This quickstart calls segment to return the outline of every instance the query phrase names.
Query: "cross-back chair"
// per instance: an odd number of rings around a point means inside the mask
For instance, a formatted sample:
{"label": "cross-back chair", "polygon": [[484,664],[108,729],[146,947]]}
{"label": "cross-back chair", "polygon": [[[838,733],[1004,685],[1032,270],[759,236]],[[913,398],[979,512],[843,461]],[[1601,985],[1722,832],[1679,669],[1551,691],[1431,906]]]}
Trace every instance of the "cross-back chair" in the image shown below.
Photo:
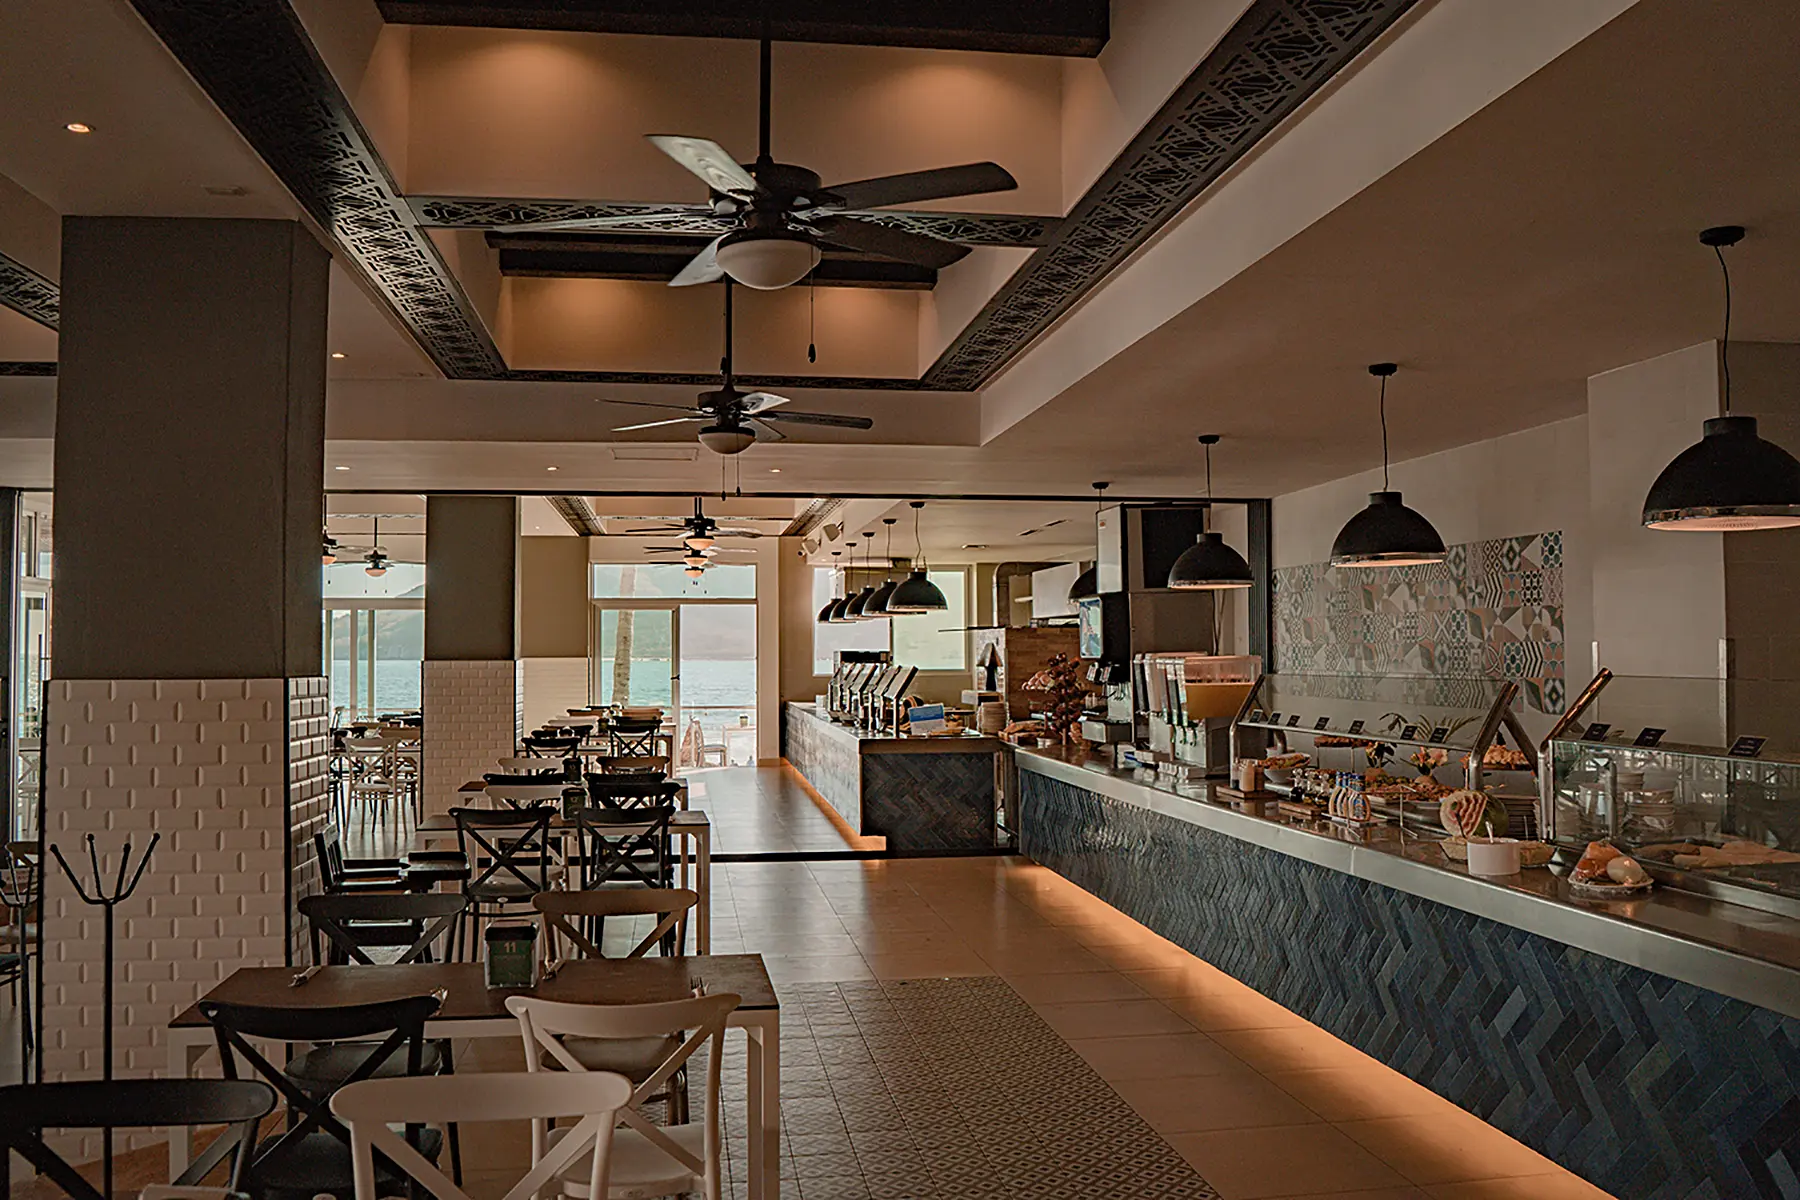
{"label": "cross-back chair", "polygon": [[298,907],[309,923],[314,964],[321,965],[351,963],[374,966],[369,949],[402,949],[396,963],[431,962],[435,956],[448,961],[456,922],[467,907],[467,897],[460,893],[315,895],[300,899]]}
{"label": "cross-back chair", "polygon": [[[669,1030],[689,1030],[656,1069],[635,1085],[628,1106],[618,1110],[623,1127],[615,1134],[608,1193],[591,1191],[585,1181],[563,1178],[562,1194],[586,1200],[607,1200],[608,1196],[660,1196],[699,1191],[709,1200],[719,1200],[721,1194],[719,1100],[725,1022],[741,1001],[737,995],[721,993],[658,1003],[619,1005],[587,1005],[546,1001],[524,996],[509,997],[506,1007],[519,1019],[528,1069],[534,1071],[555,1070],[579,1073],[591,1070],[567,1043],[576,1037],[587,1041],[634,1040],[668,1035]],[[705,1086],[699,1121],[682,1120],[656,1127],[636,1109],[663,1090],[701,1048],[707,1049]],[[533,1161],[538,1161],[554,1150],[563,1134],[540,1120],[533,1125]]]}

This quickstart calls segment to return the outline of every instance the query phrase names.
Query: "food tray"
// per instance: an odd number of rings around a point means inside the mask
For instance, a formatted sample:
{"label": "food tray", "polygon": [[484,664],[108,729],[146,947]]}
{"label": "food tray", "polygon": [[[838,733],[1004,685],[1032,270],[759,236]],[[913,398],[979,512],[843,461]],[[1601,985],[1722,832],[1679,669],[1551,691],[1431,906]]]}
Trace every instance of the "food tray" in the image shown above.
{"label": "food tray", "polygon": [[1648,893],[1654,885],[1653,881],[1630,885],[1592,881],[1580,882],[1570,879],[1568,883],[1571,895],[1581,898],[1599,900],[1620,900],[1637,898]]}

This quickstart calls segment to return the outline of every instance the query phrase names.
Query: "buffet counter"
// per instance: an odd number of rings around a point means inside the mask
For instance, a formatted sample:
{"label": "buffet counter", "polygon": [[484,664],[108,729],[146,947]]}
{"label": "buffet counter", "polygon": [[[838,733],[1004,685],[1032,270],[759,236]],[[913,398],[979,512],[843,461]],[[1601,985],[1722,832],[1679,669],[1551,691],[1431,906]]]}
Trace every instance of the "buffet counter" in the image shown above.
{"label": "buffet counter", "polygon": [[996,738],[967,734],[949,737],[916,737],[868,734],[829,719],[810,702],[788,702],[784,705],[783,755],[821,797],[860,835],[886,837],[889,852],[910,854],[989,850],[996,846],[996,768],[1003,743]]}
{"label": "buffet counter", "polygon": [[1427,840],[1388,826],[1365,829],[1242,812],[1215,800],[1212,785],[1179,785],[1150,771],[1117,770],[1080,752],[1020,747],[1012,751],[1021,851],[1307,1019],[1411,1077],[1620,1197],[1698,1194],[1709,1182],[1722,1195],[1787,1195],[1792,1113],[1800,1110],[1800,921],[1661,887],[1639,900],[1594,902],[1572,898],[1558,870],[1539,869],[1497,879],[1471,875]]}

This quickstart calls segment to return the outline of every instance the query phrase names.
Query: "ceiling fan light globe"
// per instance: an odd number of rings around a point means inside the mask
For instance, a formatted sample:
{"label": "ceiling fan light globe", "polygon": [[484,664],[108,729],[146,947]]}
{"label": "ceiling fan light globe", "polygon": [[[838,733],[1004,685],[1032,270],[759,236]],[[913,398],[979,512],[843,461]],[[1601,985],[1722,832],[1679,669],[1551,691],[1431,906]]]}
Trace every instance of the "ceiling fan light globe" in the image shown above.
{"label": "ceiling fan light globe", "polygon": [[380,577],[386,573],[386,567],[377,565],[371,565],[365,568],[365,573],[372,577]]}
{"label": "ceiling fan light globe", "polygon": [[696,553],[702,553],[715,544],[715,539],[709,536],[697,535],[684,538],[683,540],[688,549]]}
{"label": "ceiling fan light globe", "polygon": [[757,290],[779,290],[797,283],[813,270],[820,260],[820,250],[808,240],[776,231],[742,230],[724,237],[716,252],[716,263],[736,282]]}
{"label": "ceiling fan light globe", "polygon": [[752,429],[736,425],[707,425],[698,430],[698,437],[702,445],[720,455],[733,455],[743,452],[755,444],[756,436]]}

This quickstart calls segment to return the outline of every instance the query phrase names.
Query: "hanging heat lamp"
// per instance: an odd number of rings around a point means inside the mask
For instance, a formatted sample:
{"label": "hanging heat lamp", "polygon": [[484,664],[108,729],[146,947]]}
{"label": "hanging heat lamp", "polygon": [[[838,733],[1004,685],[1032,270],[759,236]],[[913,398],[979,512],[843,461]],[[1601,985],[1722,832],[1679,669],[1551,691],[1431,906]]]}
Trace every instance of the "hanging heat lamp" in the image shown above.
{"label": "hanging heat lamp", "polygon": [[[875,586],[866,583],[848,603],[845,610],[845,617],[852,621],[862,621],[875,618],[875,614],[866,614],[866,606],[875,593]],[[872,531],[865,531],[865,573],[872,556],[872,540],[877,535]]]}
{"label": "hanging heat lamp", "polygon": [[1389,455],[1385,411],[1385,392],[1387,381],[1398,369],[1395,363],[1376,363],[1367,370],[1380,380],[1379,408],[1382,439],[1383,490],[1371,493],[1368,506],[1349,520],[1334,539],[1330,562],[1332,566],[1362,568],[1422,565],[1443,562],[1447,551],[1439,534],[1426,518],[1402,502],[1401,492],[1388,490]]}
{"label": "hanging heat lamp", "polygon": [[888,613],[905,614],[948,610],[948,603],[941,590],[929,580],[919,530],[919,514],[926,503],[922,501],[913,501],[908,504],[915,512],[915,540],[917,552],[913,568],[908,577],[897,586],[887,606]]}
{"label": "hanging heat lamp", "polygon": [[[1171,567],[1166,586],[1172,589],[1189,590],[1221,590],[1249,588],[1256,582],[1249,564],[1237,551],[1225,543],[1218,532],[1209,530],[1201,534],[1195,545],[1184,551]],[[1197,438],[1205,449],[1206,475],[1207,520],[1211,517],[1212,486],[1210,456],[1212,446],[1222,440],[1219,434],[1204,434]]]}
{"label": "hanging heat lamp", "polygon": [[884,618],[891,615],[888,606],[898,585],[892,576],[892,565],[891,544],[892,528],[897,522],[897,518],[885,517],[881,519],[885,528],[885,546],[884,555],[886,567],[883,585],[878,587],[865,605],[863,610],[865,617]]}
{"label": "hanging heat lamp", "polygon": [[[1096,563],[1081,572],[1070,586],[1067,598],[1072,603],[1098,594],[1097,575],[1097,560],[1100,549],[1096,544]],[[1110,483],[1106,482],[1095,482],[1090,485],[1096,492],[1095,511],[1096,536],[1098,536],[1098,521],[1103,501],[1103,493]]]}
{"label": "hanging heat lamp", "polygon": [[1729,362],[1731,296],[1729,271],[1722,249],[1740,242],[1746,232],[1740,225],[1705,229],[1698,240],[1715,251],[1724,279],[1724,318],[1720,354],[1722,381],[1722,415],[1704,421],[1702,439],[1679,454],[1658,476],[1643,502],[1642,525],[1657,530],[1716,532],[1780,529],[1800,525],[1800,462],[1780,446],[1759,437],[1755,417],[1732,415]]}
{"label": "hanging heat lamp", "polygon": [[[821,624],[830,623],[831,614],[839,598],[835,595],[828,599],[819,611],[816,618],[816,623]],[[833,551],[832,556],[835,560],[841,556],[841,551]]]}

